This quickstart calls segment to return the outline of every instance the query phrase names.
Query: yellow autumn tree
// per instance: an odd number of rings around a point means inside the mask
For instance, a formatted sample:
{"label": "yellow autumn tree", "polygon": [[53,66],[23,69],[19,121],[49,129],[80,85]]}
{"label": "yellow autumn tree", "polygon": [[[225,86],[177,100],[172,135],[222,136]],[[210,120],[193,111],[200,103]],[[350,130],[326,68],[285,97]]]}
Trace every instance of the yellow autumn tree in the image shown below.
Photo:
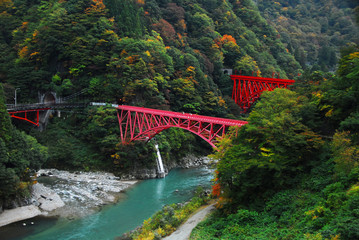
{"label": "yellow autumn tree", "polygon": [[336,163],[335,168],[337,174],[346,174],[350,173],[351,170],[359,166],[359,146],[353,145],[350,138],[350,133],[348,132],[336,132],[333,138],[332,145],[334,162]]}
{"label": "yellow autumn tree", "polygon": [[106,7],[102,0],[92,0],[93,2],[90,7],[85,9],[85,13],[87,14],[96,15],[105,15],[106,13]]}
{"label": "yellow autumn tree", "polygon": [[234,68],[239,71],[242,71],[243,74],[250,75],[256,75],[261,76],[261,72],[258,66],[256,61],[250,56],[248,55],[243,56],[240,60],[236,61]]}

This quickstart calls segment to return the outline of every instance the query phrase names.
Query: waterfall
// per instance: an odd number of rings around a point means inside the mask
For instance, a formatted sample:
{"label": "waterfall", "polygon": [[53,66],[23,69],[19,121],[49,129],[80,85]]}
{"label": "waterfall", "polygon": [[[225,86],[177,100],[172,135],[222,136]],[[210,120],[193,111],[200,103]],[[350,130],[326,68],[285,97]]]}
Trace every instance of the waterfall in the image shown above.
{"label": "waterfall", "polygon": [[159,144],[155,143],[155,146],[157,154],[157,162],[158,172],[158,176],[161,178],[165,177],[165,172],[161,156],[158,145]]}

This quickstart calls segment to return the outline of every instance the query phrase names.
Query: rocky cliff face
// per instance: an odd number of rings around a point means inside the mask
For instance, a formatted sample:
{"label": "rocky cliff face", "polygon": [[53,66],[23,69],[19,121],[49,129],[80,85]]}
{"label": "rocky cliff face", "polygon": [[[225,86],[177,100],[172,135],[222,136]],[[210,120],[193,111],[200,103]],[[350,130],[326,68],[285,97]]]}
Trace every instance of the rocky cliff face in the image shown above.
{"label": "rocky cliff face", "polygon": [[208,165],[211,164],[212,160],[209,157],[205,156],[196,156],[192,154],[190,154],[185,157],[181,159],[180,159],[179,163],[176,167],[186,168],[197,167],[204,165]]}
{"label": "rocky cliff face", "polygon": [[[187,156],[177,161],[173,161],[168,163],[164,162],[166,174],[167,175],[171,169],[178,168],[189,168],[202,166],[211,164],[211,159],[206,156],[197,156],[193,154],[188,154]],[[145,168],[138,168],[134,170],[129,173],[126,173],[121,175],[121,179],[125,180],[144,179],[148,179],[157,178],[158,174],[157,167],[155,167],[151,169]]]}

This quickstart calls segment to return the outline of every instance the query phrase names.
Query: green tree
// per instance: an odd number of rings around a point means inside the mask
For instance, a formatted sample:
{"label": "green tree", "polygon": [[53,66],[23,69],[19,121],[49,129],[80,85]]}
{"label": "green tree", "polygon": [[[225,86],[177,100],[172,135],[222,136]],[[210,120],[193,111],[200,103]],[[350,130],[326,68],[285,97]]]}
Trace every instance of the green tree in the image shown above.
{"label": "green tree", "polygon": [[6,105],[5,106],[5,101],[4,97],[2,84],[0,82],[0,136],[3,140],[7,142],[11,139],[10,134],[12,130],[12,127]]}
{"label": "green tree", "polygon": [[261,73],[256,61],[251,57],[248,55],[246,55],[236,62],[234,68],[239,71],[242,71],[242,74],[247,75],[257,75],[257,73],[260,77]]}
{"label": "green tree", "polygon": [[143,9],[135,4],[135,1],[129,0],[105,0],[104,2],[108,9],[109,9],[110,13],[116,20],[119,28],[119,32],[122,37],[130,37],[141,38],[145,33],[144,22],[143,18],[144,13]]}
{"label": "green tree", "polygon": [[305,99],[298,98],[297,94],[286,89],[277,89],[271,92],[264,92],[260,100],[256,105],[250,114],[248,119],[249,123],[241,128],[237,136],[233,141],[233,146],[224,151],[224,155],[220,160],[217,167],[219,182],[228,197],[233,199],[235,203],[247,204],[259,202],[264,198],[275,191],[291,184],[291,178],[300,172],[305,171],[309,163],[314,157],[315,152],[321,147],[322,143],[321,138],[308,128],[305,124],[301,122],[301,109],[306,107]]}
{"label": "green tree", "polygon": [[355,145],[353,145],[351,139],[350,141],[350,137],[349,132],[337,132],[334,136],[332,143],[333,155],[333,159],[336,164],[335,167],[336,173],[339,175],[345,176],[349,174],[352,170],[359,167],[359,147]]}
{"label": "green tree", "polygon": [[343,120],[342,127],[343,130],[355,130],[352,132],[357,132],[355,128],[357,113],[359,110],[357,102],[359,101],[359,85],[357,80],[359,76],[359,52],[357,46],[351,46],[351,47],[343,49],[342,53],[343,55],[339,62],[339,66],[337,72],[338,78],[333,79],[331,88],[324,92],[321,102],[322,109],[326,111],[325,115],[332,121],[337,129]]}
{"label": "green tree", "polygon": [[214,31],[214,25],[213,21],[208,15],[204,13],[197,12],[192,16],[191,16],[188,23],[189,23],[188,30],[191,31],[192,35],[195,36],[201,36],[205,35],[205,36]]}

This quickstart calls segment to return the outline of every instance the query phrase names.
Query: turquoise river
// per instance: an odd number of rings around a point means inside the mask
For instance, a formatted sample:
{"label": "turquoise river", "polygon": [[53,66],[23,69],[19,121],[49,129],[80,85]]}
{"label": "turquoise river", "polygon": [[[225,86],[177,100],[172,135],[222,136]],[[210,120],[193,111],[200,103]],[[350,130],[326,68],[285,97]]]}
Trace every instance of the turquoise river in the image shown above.
{"label": "turquoise river", "polygon": [[83,218],[75,220],[48,218],[37,218],[26,221],[33,221],[34,225],[23,227],[22,225],[23,221],[0,228],[0,239],[9,240],[19,240],[21,239],[32,240],[101,240],[114,239],[142,224],[144,220],[150,217],[163,206],[167,204],[182,202],[189,200],[193,195],[195,190],[198,186],[209,187],[211,183],[212,174],[212,170],[205,168],[196,168],[192,169],[178,169],[172,170],[166,178],[146,180],[140,182],[125,192],[123,197],[117,204],[104,207],[101,211]]}

